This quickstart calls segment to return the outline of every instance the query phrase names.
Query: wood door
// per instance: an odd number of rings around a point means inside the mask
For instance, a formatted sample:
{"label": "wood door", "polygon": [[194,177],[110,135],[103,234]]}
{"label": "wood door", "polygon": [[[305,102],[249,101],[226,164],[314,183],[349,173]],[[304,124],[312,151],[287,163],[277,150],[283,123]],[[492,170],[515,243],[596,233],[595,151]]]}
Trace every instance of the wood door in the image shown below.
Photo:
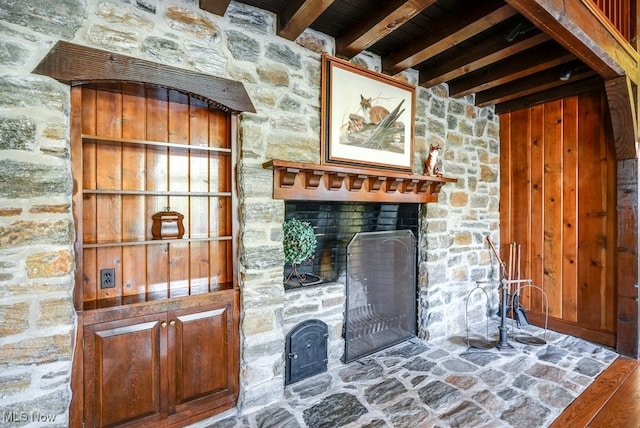
{"label": "wood door", "polygon": [[161,376],[166,360],[166,328],[166,314],[157,314],[84,326],[84,332],[85,427],[104,427],[132,423],[147,425],[158,421],[162,418],[163,400],[166,395],[167,383],[166,376]]}
{"label": "wood door", "polygon": [[238,341],[237,337],[238,319],[237,312],[234,308],[235,291],[223,292],[229,297],[219,302],[200,307],[169,312],[168,316],[169,322],[168,337],[170,353],[169,358],[169,375],[171,392],[169,396],[173,401],[169,403],[169,412],[174,413],[203,411],[222,406],[231,407],[237,399],[238,383]]}
{"label": "wood door", "polygon": [[604,91],[595,91],[501,115],[501,256],[506,262],[510,243],[515,242],[521,245],[521,278],[530,278],[545,294],[534,288],[526,289],[522,298],[529,320],[544,326],[548,299],[549,326],[555,330],[574,335],[609,346],[616,346],[616,159]]}

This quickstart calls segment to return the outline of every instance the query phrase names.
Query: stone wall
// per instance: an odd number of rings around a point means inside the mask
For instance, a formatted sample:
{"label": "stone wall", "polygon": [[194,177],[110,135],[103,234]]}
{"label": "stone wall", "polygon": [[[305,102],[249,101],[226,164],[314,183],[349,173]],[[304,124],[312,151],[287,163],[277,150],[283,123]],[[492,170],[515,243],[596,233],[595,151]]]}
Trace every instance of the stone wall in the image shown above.
{"label": "stone wall", "polygon": [[[58,39],[241,81],[249,93],[258,113],[241,115],[239,181],[240,190],[242,319],[241,324],[241,407],[261,406],[280,397],[284,382],[284,342],[291,310],[282,285],[283,263],[282,241],[283,201],[273,201],[271,171],[262,168],[262,162],[273,158],[316,163],[320,157],[320,53],[333,53],[334,39],[308,29],[295,43],[275,36],[276,18],[270,13],[232,2],[224,18],[200,11],[193,0],[60,0],[53,2],[2,2],[0,13],[0,229],[0,411],[35,411],[58,414],[57,424],[65,427],[70,393],[69,381],[75,326],[72,298],[74,263],[71,202],[72,182],[69,157],[69,87],[31,72]],[[460,180],[442,187],[440,202],[423,207],[420,240],[420,336],[427,338],[449,336],[464,328],[464,299],[474,280],[494,275],[484,235],[498,231],[498,121],[490,109],[476,109],[471,98],[456,100],[448,98],[446,86],[417,90],[415,171],[419,173],[429,144],[443,145],[443,172]],[[378,71],[380,58],[363,53],[352,62]],[[402,77],[415,84],[418,73],[405,73]]]}

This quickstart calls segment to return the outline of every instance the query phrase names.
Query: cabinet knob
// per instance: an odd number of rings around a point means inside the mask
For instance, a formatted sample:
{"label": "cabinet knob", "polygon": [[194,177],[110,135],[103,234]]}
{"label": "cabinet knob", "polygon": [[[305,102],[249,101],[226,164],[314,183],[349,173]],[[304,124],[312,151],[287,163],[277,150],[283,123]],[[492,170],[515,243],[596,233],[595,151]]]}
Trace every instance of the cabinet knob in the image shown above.
{"label": "cabinet knob", "polygon": [[171,320],[169,323],[170,326],[173,327],[176,325],[176,321],[175,320]]}
{"label": "cabinet knob", "polygon": [[160,324],[161,328],[165,328],[167,327],[167,323],[168,322],[164,321]]}

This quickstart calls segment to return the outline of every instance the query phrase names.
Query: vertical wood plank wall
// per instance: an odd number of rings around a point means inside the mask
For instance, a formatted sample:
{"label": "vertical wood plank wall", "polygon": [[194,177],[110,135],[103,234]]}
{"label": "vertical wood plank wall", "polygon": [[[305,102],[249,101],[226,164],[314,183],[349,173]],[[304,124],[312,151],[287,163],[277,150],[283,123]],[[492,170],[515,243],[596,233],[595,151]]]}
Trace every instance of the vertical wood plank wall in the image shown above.
{"label": "vertical wood plank wall", "polygon": [[[521,244],[521,278],[532,278],[534,285],[543,289],[548,298],[549,324],[553,329],[615,347],[616,323],[616,162],[604,91],[596,91],[501,115],[501,257],[507,262],[510,242]],[[541,293],[534,288],[523,289],[523,301],[529,321],[539,325],[544,325],[546,305]]]}

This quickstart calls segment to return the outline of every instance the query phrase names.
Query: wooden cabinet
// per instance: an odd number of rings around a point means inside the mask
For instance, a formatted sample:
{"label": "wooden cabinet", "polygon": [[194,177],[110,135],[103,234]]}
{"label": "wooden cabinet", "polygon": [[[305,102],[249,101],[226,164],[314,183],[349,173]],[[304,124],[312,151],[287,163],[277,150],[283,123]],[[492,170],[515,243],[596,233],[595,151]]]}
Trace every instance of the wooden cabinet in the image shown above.
{"label": "wooden cabinet", "polygon": [[[187,301],[175,302],[169,305],[161,303],[124,309],[109,309],[85,315],[84,330],[84,403],[85,425],[89,427],[122,425],[141,426],[179,425],[192,415],[207,415],[233,406],[237,398],[238,387],[237,368],[238,355],[237,340],[237,290],[209,294],[206,302],[195,305]],[[166,310],[169,306],[182,306],[180,309]]]}
{"label": "wooden cabinet", "polygon": [[[235,268],[236,240],[233,126],[234,115],[196,97],[173,90],[132,83],[75,86],[72,90],[72,161],[75,184],[74,211],[77,222],[75,303],[83,325],[84,354],[74,370],[82,372],[84,426],[181,426],[234,406],[237,400],[239,368],[239,295]],[[154,214],[171,210],[183,215],[184,236],[154,240],[152,229]]]}

